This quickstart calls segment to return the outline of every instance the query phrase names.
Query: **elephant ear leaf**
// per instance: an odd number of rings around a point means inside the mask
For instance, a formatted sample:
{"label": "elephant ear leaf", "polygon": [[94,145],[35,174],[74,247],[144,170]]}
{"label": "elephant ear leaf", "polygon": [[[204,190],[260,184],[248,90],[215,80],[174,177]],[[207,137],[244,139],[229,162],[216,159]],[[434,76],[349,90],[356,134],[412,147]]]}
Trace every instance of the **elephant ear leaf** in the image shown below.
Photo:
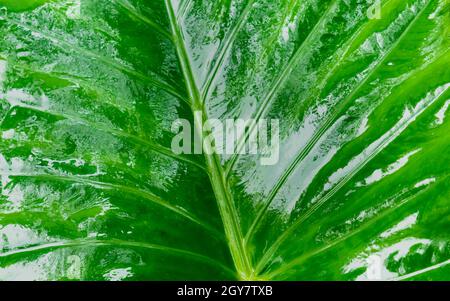
{"label": "elephant ear leaf", "polygon": [[[0,280],[357,280],[448,280],[450,257],[450,166],[450,69],[450,6],[447,0],[382,0],[378,1],[162,0],[153,1],[135,0],[0,0],[0,271]],[[174,126],[184,119],[192,133],[201,134],[203,150],[194,154],[173,152]],[[236,132],[230,141],[202,126],[210,119],[225,125],[228,120],[252,120],[243,132]],[[264,122],[270,124],[272,145],[256,152],[249,151],[251,141]],[[220,141],[227,152],[213,152]]]}

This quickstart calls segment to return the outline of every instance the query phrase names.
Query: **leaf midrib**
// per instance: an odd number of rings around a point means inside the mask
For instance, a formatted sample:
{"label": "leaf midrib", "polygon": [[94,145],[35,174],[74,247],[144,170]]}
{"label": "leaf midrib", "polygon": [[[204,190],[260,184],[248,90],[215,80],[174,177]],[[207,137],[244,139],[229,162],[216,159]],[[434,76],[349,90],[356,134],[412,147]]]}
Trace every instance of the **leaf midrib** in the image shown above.
{"label": "leaf midrib", "polygon": [[[239,278],[243,280],[251,280],[254,276],[248,253],[246,251],[243,241],[243,236],[239,225],[239,221],[236,209],[232,200],[230,192],[226,183],[225,174],[218,157],[210,148],[211,144],[208,137],[208,133],[204,133],[202,126],[203,122],[208,119],[204,106],[204,100],[200,94],[200,90],[196,83],[187,51],[184,42],[181,30],[170,0],[165,0],[166,7],[169,19],[174,43],[190,100],[190,108],[194,117],[194,121],[195,131],[203,137],[207,137],[202,143],[209,178],[214,192],[224,228],[225,233],[232,258]],[[199,111],[203,114],[202,115],[194,114]]]}

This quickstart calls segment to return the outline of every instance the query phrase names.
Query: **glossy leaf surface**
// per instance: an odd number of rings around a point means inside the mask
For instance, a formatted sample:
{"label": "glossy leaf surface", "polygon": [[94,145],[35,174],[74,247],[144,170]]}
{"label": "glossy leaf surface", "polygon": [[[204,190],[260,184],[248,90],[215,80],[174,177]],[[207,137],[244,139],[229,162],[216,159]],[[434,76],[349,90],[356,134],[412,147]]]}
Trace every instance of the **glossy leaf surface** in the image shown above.
{"label": "glossy leaf surface", "polygon": [[[383,0],[379,1],[259,0],[53,0],[0,0],[0,131],[0,280],[145,280],[204,279],[343,280],[365,279],[448,280],[450,257],[450,118],[450,6],[447,0]],[[177,155],[171,150],[172,124],[178,118],[188,119],[197,132],[206,119],[278,119],[280,124],[280,160],[274,165],[261,165],[261,155],[245,154]],[[248,135],[239,135],[235,154],[245,145]],[[203,119],[194,117],[200,109]]]}

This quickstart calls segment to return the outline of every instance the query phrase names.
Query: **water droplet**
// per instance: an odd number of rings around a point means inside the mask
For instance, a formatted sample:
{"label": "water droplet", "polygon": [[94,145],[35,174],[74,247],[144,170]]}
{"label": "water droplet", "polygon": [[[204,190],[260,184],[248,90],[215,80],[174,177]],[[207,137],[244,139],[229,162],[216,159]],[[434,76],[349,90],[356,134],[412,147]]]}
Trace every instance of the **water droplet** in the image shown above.
{"label": "water droplet", "polygon": [[12,11],[22,11],[34,9],[44,4],[50,0],[20,0],[22,1],[14,0],[0,0],[1,11],[0,14],[0,19],[4,14],[5,16],[4,9],[6,13],[6,9]]}
{"label": "water droplet", "polygon": [[[6,7],[2,6],[1,8],[0,6],[0,20],[5,20],[6,16],[7,16],[7,12],[8,12]],[[0,4],[1,6],[1,1]]]}

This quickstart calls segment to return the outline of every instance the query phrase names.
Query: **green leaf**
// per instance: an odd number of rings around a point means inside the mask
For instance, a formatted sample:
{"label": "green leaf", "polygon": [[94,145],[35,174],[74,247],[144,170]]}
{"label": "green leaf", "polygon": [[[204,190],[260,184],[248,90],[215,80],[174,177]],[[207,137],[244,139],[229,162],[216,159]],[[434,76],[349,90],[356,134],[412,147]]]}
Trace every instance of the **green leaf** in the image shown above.
{"label": "green leaf", "polygon": [[[173,280],[178,279],[313,280],[395,279],[402,280],[449,280],[450,246],[450,142],[450,69],[450,4],[445,0],[320,1],[316,0],[154,0],[80,0],[18,1],[0,0],[0,166],[1,184],[0,207],[0,280]],[[246,154],[247,143],[258,128],[254,125],[238,136],[233,154],[214,154],[212,138],[202,125],[206,120],[279,120],[279,161],[273,165],[260,164],[264,154]],[[177,154],[171,150],[174,120],[188,119],[194,131],[204,134],[203,154]]]}

